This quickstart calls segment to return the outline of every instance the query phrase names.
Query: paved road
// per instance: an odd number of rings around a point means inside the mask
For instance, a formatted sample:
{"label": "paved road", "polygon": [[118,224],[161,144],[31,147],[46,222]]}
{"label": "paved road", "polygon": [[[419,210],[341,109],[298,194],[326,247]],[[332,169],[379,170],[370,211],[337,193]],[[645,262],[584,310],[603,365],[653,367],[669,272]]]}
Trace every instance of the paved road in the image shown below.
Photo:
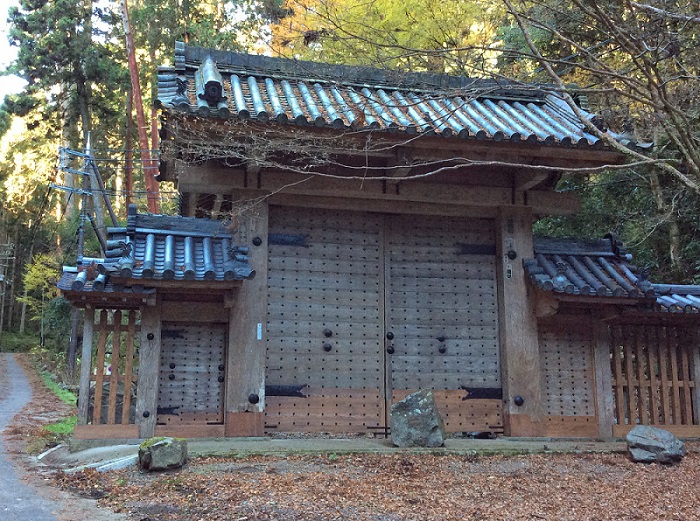
{"label": "paved road", "polygon": [[[39,497],[36,491],[20,480],[0,436],[0,520],[5,521],[58,521],[51,511],[52,504]],[[0,353],[0,432],[9,424],[12,418],[31,399],[31,392],[30,385],[23,371],[15,361],[12,354]]]}

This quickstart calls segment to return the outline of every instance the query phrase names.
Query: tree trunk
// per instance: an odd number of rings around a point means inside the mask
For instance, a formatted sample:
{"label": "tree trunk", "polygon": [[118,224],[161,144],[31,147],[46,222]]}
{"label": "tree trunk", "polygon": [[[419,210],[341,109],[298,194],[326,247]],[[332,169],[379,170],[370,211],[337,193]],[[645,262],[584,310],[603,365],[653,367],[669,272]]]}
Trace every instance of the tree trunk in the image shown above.
{"label": "tree trunk", "polygon": [[133,200],[133,128],[133,120],[132,116],[133,108],[133,92],[130,88],[127,94],[126,115],[126,143],[125,178],[126,203],[125,216],[128,211],[128,208]]}
{"label": "tree trunk", "polygon": [[676,211],[672,204],[667,203],[657,172],[650,172],[650,185],[658,211],[668,226],[668,253],[672,272],[675,274],[683,274],[683,269],[681,259],[681,237],[680,228]]}
{"label": "tree trunk", "polygon": [[157,164],[151,161],[150,146],[148,139],[138,68],[136,60],[134,44],[130,26],[127,1],[121,0],[122,14],[130,74],[134,99],[134,103],[137,115],[137,128],[139,136],[139,142],[141,150],[141,157],[144,170],[144,175],[147,195],[148,209],[150,213],[159,213],[159,191],[158,184],[155,178],[157,171]]}
{"label": "tree trunk", "polygon": [[19,247],[20,241],[19,243],[20,232],[19,234],[20,224],[16,222],[15,226],[14,247],[14,253],[12,265],[12,275],[8,277],[11,282],[7,297],[8,298],[7,319],[7,330],[11,331],[13,326],[16,301],[14,297],[19,286],[19,278],[18,273],[21,274],[21,270],[18,270],[19,259],[21,251]]}

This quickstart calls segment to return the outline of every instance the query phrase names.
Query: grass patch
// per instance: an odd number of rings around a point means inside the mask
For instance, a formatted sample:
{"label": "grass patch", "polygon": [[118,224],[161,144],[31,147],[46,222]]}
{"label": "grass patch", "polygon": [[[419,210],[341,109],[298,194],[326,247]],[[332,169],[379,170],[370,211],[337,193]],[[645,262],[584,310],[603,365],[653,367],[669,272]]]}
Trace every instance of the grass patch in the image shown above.
{"label": "grass patch", "polygon": [[73,415],[63,419],[59,422],[54,423],[50,424],[44,426],[44,429],[54,434],[61,435],[69,435],[73,433],[75,425],[77,424],[77,416]]}
{"label": "grass patch", "polygon": [[77,397],[74,393],[68,390],[63,388],[55,382],[54,382],[50,373],[46,371],[40,371],[39,373],[45,385],[64,402],[69,405],[75,406]]}

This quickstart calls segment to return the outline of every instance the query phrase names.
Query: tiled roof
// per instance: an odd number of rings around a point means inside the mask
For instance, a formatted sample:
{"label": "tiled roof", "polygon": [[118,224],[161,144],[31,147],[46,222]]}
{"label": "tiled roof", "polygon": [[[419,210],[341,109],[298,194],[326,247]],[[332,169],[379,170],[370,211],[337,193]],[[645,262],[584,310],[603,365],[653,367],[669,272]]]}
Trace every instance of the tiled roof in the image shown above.
{"label": "tiled roof", "polygon": [[608,298],[613,297],[634,299],[634,302],[645,301],[658,311],[700,313],[700,286],[654,284],[647,280],[646,275],[631,264],[631,255],[626,253],[622,244],[613,235],[605,239],[594,240],[560,239],[539,237],[534,240],[534,258],[523,261],[526,274],[537,287],[543,290],[557,293],[597,298]]}
{"label": "tiled roof", "polygon": [[290,125],[308,125],[341,129],[364,130],[370,129],[411,134],[439,135],[452,138],[519,142],[582,147],[602,147],[602,142],[588,132],[564,100],[544,87],[504,81],[474,79],[427,73],[401,73],[360,67],[338,66],[195,48],[177,43],[174,67],[160,67],[158,79],[158,103],[166,108],[213,118],[247,119]]}
{"label": "tiled roof", "polygon": [[676,313],[686,312],[687,313],[700,313],[700,286],[696,285],[683,285],[653,284],[657,294],[656,302],[661,310]]}
{"label": "tiled roof", "polygon": [[248,264],[247,247],[235,246],[231,232],[223,222],[201,219],[155,215],[143,215],[136,213],[135,206],[130,206],[127,228],[108,228],[107,250],[104,258],[84,258],[77,269],[68,269],[59,283],[59,288],[65,291],[116,291],[110,279],[115,278],[123,284],[125,280],[130,284],[146,284],[150,281],[160,280],[189,281],[228,281],[254,278],[255,273]]}

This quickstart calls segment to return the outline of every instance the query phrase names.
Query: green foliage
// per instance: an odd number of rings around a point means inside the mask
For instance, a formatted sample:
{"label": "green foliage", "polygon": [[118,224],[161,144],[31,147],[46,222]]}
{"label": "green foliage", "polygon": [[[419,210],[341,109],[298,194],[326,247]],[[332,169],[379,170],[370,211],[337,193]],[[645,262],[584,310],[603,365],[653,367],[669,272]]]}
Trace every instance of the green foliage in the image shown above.
{"label": "green foliage", "polygon": [[[613,233],[623,240],[636,265],[650,270],[650,278],[655,282],[680,283],[700,283],[697,273],[700,268],[697,260],[700,256],[700,217],[697,210],[700,205],[700,196],[691,191],[679,191],[678,183],[668,176],[662,179],[663,190],[669,194],[675,194],[672,215],[668,215],[668,210],[660,209],[649,182],[649,177],[643,173],[630,171],[625,173],[613,172],[586,177],[567,177],[560,182],[558,190],[573,191],[582,198],[582,210],[573,215],[548,217],[537,222],[534,229],[536,234],[559,237],[601,238],[608,233]],[[676,265],[671,257],[672,243],[671,225],[674,221],[680,229],[679,243],[680,263]]]}
{"label": "green foliage", "polygon": [[47,302],[44,310],[44,347],[49,350],[56,353],[63,353],[66,349],[70,335],[70,327],[71,305],[64,299],[60,297],[51,300]]}
{"label": "green foliage", "polygon": [[73,415],[68,417],[67,417],[59,422],[48,424],[44,426],[44,429],[54,434],[61,436],[68,436],[73,434],[75,426],[77,423],[77,416]]}
{"label": "green foliage", "polygon": [[431,0],[376,0],[370,3],[359,3],[346,0],[288,0],[284,7],[290,14],[272,26],[272,46],[275,52],[292,57],[339,63],[348,63],[409,70],[421,70],[479,75],[492,70],[496,54],[487,50],[503,10],[501,5],[480,0],[435,2]]}
{"label": "green foliage", "polygon": [[61,272],[61,264],[54,254],[39,254],[26,266],[23,280],[27,295],[17,298],[18,301],[26,303],[30,320],[34,325],[34,330],[43,330],[43,346],[50,351],[58,353],[65,351],[70,333],[70,304],[62,298],[56,285]]}
{"label": "green foliage", "polygon": [[60,399],[65,403],[72,406],[76,405],[77,396],[72,392],[64,388],[55,382],[51,374],[47,371],[40,371],[40,376],[45,385]]}
{"label": "green foliage", "polygon": [[38,341],[35,335],[31,334],[23,334],[4,332],[0,336],[0,352],[28,352],[35,348],[38,344]]}

